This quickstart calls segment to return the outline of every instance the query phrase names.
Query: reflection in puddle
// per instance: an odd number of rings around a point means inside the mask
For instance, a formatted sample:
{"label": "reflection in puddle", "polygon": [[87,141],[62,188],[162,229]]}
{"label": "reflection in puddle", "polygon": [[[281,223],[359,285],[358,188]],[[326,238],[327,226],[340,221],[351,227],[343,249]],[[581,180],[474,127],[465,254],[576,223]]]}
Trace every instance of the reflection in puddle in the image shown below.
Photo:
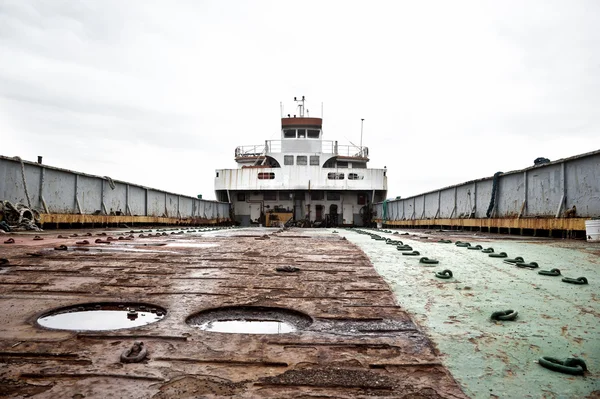
{"label": "reflection in puddle", "polygon": [[165,316],[161,310],[155,313],[148,311],[128,311],[127,309],[119,310],[80,310],[74,309],[68,312],[53,314],[42,317],[37,320],[41,326],[52,329],[87,331],[100,331],[113,330],[137,327],[153,323],[160,320]]}
{"label": "reflection in puddle", "polygon": [[226,333],[249,334],[279,334],[293,332],[297,329],[291,324],[286,322],[274,320],[218,320],[216,321],[210,321],[197,326],[201,329],[206,331]]}

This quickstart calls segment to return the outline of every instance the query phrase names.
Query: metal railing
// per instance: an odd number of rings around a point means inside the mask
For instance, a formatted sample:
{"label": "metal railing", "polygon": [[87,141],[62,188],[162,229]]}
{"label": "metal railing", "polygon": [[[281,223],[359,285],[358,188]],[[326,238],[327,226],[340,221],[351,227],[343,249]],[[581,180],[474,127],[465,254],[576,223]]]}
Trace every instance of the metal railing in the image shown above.
{"label": "metal railing", "polygon": [[[363,147],[352,145],[339,145],[337,141],[321,141],[322,145],[321,151],[325,154],[332,154],[338,156],[364,158],[368,158],[368,147],[363,146]],[[282,140],[268,140],[264,142],[266,144],[238,146],[235,151],[236,158],[250,157],[254,157],[266,154],[267,152],[274,153],[279,153],[282,149]]]}

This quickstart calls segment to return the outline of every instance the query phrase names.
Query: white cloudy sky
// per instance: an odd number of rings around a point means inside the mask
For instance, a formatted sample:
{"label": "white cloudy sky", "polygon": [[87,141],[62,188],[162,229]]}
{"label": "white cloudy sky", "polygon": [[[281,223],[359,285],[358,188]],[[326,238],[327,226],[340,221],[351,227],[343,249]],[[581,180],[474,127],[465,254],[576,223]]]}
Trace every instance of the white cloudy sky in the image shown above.
{"label": "white cloudy sky", "polygon": [[311,115],[318,116],[323,101],[325,139],[359,142],[361,118],[365,118],[363,143],[370,147],[371,167],[388,167],[389,196],[407,196],[495,173],[530,166],[535,158],[543,156],[553,160],[600,149],[600,2],[594,1],[220,1],[75,1],[0,0],[0,154],[32,160],[43,154],[44,163],[180,193],[213,198],[214,169],[236,167],[233,157],[237,145],[257,144],[279,137],[280,100],[291,113],[293,96],[306,95]]}

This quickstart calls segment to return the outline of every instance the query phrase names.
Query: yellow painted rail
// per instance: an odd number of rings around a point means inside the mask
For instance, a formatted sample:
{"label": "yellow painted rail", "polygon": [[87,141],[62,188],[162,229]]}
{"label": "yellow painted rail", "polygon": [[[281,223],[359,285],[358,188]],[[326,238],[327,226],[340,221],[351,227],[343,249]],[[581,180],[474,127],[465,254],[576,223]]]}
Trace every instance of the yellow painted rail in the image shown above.
{"label": "yellow painted rail", "polygon": [[442,226],[455,227],[464,227],[488,229],[497,229],[501,228],[514,229],[549,230],[585,231],[585,221],[590,218],[482,218],[460,219],[430,219],[408,220],[388,220],[384,221],[380,219],[375,221],[382,223],[385,226],[401,226],[417,228],[422,228]]}
{"label": "yellow painted rail", "polygon": [[124,216],[96,215],[74,214],[40,214],[40,221],[42,226],[46,224],[96,224],[100,225],[123,224],[149,224],[158,225],[162,224],[167,225],[200,225],[224,223],[229,221],[229,219],[181,218],[145,216]]}

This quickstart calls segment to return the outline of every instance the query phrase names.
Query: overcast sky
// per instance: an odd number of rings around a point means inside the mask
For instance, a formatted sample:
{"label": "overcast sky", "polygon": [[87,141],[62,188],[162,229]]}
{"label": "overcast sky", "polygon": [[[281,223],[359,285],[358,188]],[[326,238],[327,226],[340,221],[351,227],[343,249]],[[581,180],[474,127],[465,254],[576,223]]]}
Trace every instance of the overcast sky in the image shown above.
{"label": "overcast sky", "polygon": [[293,97],[305,95],[311,116],[319,116],[324,102],[324,139],[359,143],[361,118],[365,118],[363,144],[369,146],[372,168],[388,167],[389,197],[407,196],[532,165],[535,158],[543,156],[554,160],[600,149],[600,2],[596,1],[262,1],[80,1],[0,0],[0,155],[17,156],[33,161],[43,154],[43,163],[189,195],[201,194],[212,200],[215,169],[236,167],[233,150],[239,145],[259,144],[280,137],[280,101],[284,102],[286,113],[293,112]]}

